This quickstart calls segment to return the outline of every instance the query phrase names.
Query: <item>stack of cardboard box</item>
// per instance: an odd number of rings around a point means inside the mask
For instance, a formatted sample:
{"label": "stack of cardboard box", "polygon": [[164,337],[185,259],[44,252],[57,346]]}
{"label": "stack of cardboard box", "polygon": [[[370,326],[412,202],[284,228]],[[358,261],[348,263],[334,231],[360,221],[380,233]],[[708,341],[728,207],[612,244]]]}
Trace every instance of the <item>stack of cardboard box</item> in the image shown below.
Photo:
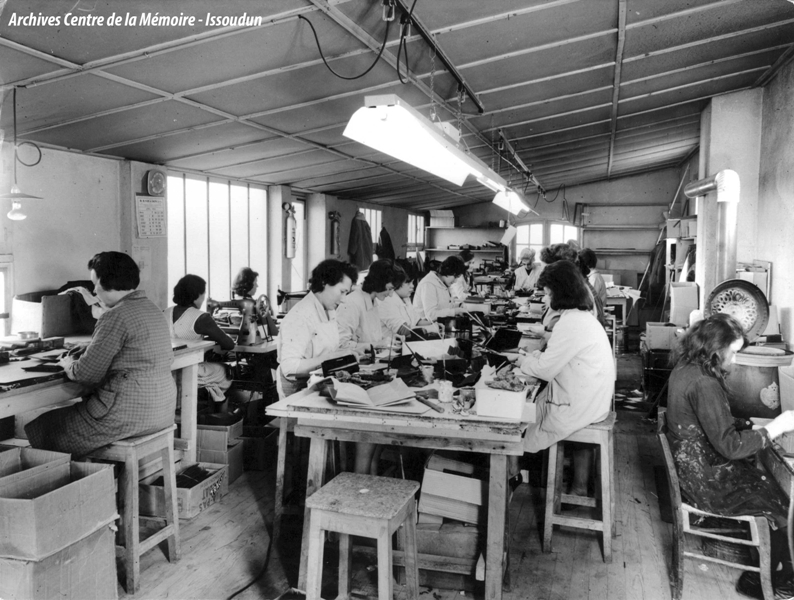
{"label": "stack of cardboard box", "polygon": [[117,518],[112,465],[70,462],[70,455],[18,447],[0,451],[0,598],[7,600],[17,599],[92,598],[117,599],[117,582],[115,556],[115,522]]}
{"label": "stack of cardboard box", "polygon": [[229,425],[198,425],[197,440],[198,460],[203,463],[222,464],[228,466],[228,484],[232,483],[243,473],[243,442],[241,438],[243,431],[243,418]]}

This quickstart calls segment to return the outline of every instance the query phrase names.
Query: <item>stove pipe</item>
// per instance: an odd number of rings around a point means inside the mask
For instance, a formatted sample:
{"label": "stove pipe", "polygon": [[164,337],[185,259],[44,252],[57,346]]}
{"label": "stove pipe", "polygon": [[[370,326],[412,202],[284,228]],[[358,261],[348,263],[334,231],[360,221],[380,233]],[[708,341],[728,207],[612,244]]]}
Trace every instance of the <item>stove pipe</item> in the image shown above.
{"label": "stove pipe", "polygon": [[[716,285],[726,280],[736,278],[736,266],[738,223],[738,204],[740,197],[740,182],[738,174],[732,170],[723,170],[714,175],[688,184],[683,191],[688,198],[705,195],[716,190],[718,207],[717,211],[718,221],[717,225],[716,254]],[[707,246],[698,251],[711,252]]]}

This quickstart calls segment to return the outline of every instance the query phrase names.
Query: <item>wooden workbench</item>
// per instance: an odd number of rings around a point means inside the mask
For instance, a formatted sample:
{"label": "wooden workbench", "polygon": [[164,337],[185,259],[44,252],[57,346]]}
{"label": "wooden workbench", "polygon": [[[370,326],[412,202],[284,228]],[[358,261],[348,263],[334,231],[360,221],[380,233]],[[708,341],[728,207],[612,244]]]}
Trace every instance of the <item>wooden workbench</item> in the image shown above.
{"label": "wooden workbench", "polygon": [[[329,443],[334,440],[383,444],[434,449],[445,449],[490,454],[485,591],[485,599],[498,600],[502,597],[508,491],[507,455],[521,456],[524,452],[522,435],[528,424],[528,418],[517,421],[437,412],[430,410],[421,414],[402,414],[369,411],[335,406],[322,399],[317,392],[301,392],[268,407],[266,414],[296,419],[295,435],[311,439],[306,491],[307,498],[322,486]],[[305,589],[307,566],[307,530],[310,519],[305,515],[298,588]]]}
{"label": "wooden workbench", "polygon": [[[175,440],[175,447],[182,451],[183,458],[189,462],[196,462],[197,448],[197,386],[198,364],[203,361],[204,352],[213,346],[212,341],[184,342],[185,347],[174,351],[174,359],[171,369],[176,373],[179,393],[179,403],[181,407],[181,437]],[[67,379],[64,373],[53,375],[41,373],[42,377],[20,382],[17,387],[0,392],[0,418],[21,414],[33,410],[55,406],[82,396],[85,390],[80,384]],[[21,363],[11,363],[9,367],[18,365]],[[6,367],[0,364],[0,370]]]}

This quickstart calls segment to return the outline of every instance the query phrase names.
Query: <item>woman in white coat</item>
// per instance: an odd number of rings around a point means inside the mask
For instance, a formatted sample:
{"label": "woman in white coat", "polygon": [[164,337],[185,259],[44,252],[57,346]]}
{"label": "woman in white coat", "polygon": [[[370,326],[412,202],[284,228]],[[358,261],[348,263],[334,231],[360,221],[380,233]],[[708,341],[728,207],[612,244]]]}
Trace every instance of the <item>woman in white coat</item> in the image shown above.
{"label": "woman in white coat", "polygon": [[[520,369],[526,375],[547,381],[548,385],[537,401],[538,418],[535,423],[531,423],[524,436],[524,447],[527,452],[539,452],[579,430],[608,416],[614,388],[615,368],[610,344],[604,329],[592,313],[592,296],[578,267],[569,261],[559,261],[545,267],[538,282],[549,299],[551,309],[559,312],[560,316],[552,331],[545,352],[535,351],[521,362]],[[570,494],[586,495],[589,472],[590,450],[574,451],[574,478]],[[510,469],[517,474],[517,460]]]}
{"label": "woman in white coat", "polygon": [[277,349],[279,361],[278,378],[279,396],[285,397],[305,388],[310,372],[320,367],[324,361],[351,353],[350,349],[341,349],[339,332],[335,317],[337,308],[358,278],[358,270],[348,263],[332,259],[320,262],[313,270],[310,281],[310,292],[291,309],[281,322]]}
{"label": "woman in white coat", "polygon": [[421,318],[431,322],[435,321],[440,317],[450,317],[467,312],[459,306],[459,302],[453,301],[449,288],[457,278],[464,275],[466,270],[465,264],[459,256],[451,256],[444,260],[437,273],[433,271],[429,272],[418,284],[413,302],[414,307]]}

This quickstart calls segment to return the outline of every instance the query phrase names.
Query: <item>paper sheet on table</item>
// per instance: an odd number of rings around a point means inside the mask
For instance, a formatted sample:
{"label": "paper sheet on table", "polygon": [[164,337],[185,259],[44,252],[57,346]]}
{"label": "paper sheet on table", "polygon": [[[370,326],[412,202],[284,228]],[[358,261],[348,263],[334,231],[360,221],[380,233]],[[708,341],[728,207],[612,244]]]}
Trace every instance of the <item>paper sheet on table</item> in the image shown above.
{"label": "paper sheet on table", "polygon": [[266,407],[266,415],[285,416],[291,411],[304,411],[311,412],[314,408],[323,411],[332,411],[336,409],[354,410],[363,412],[370,411],[412,415],[421,415],[431,411],[429,407],[412,398],[403,404],[379,407],[365,406],[339,405],[324,397],[314,390],[306,389],[278,402]]}

